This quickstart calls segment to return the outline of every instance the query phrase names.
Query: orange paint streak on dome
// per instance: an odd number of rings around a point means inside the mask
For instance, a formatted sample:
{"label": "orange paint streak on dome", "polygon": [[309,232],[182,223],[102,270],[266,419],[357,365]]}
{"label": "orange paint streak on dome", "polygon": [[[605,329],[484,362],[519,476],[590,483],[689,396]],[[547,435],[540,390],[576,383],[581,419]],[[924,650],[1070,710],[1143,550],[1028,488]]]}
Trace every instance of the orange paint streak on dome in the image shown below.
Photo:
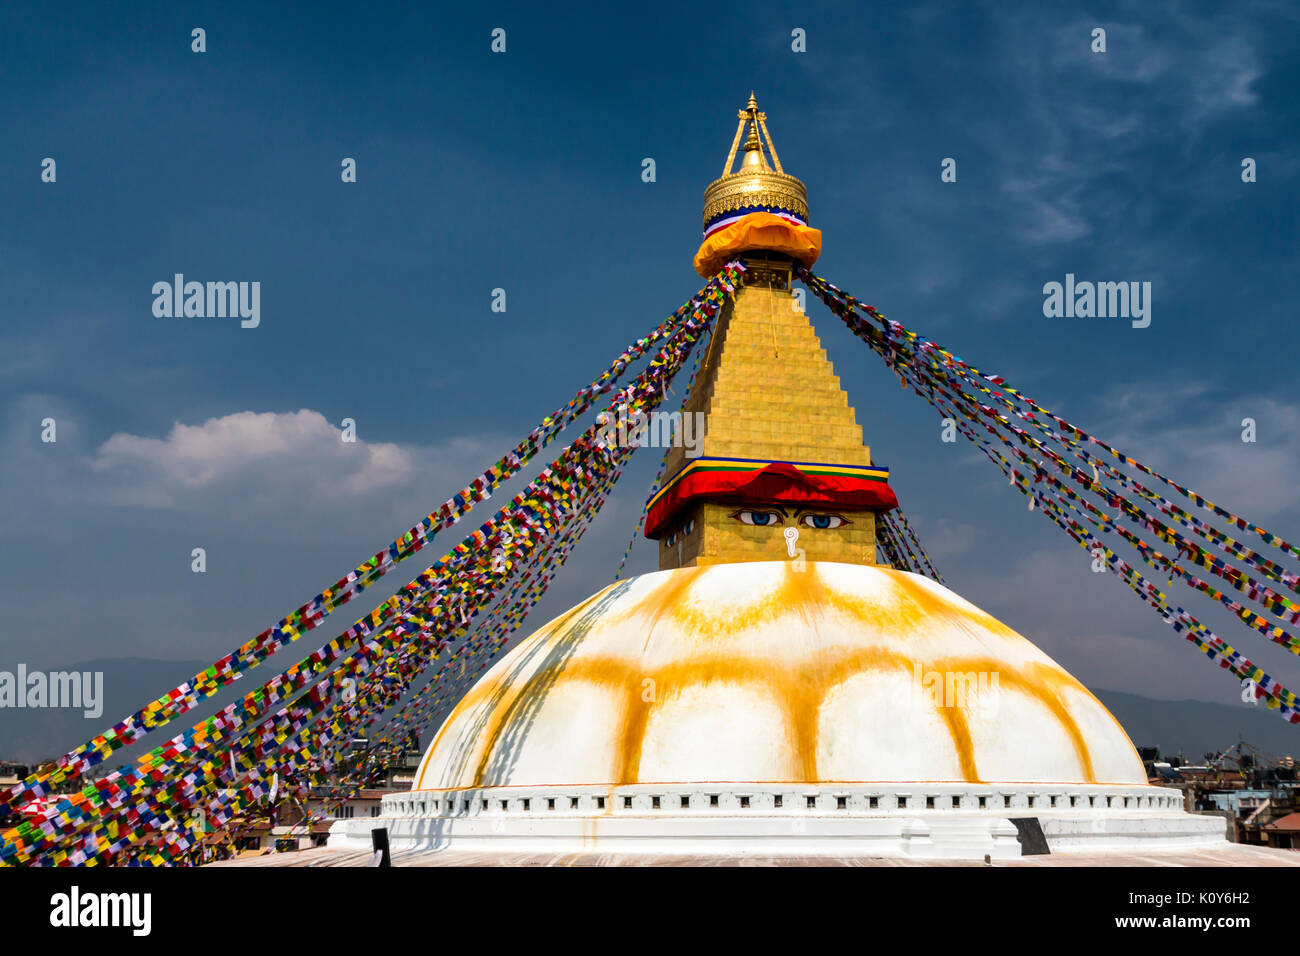
{"label": "orange paint streak on dome", "polygon": [[[955,610],[938,603],[933,596],[921,590],[907,593],[911,601],[894,599],[886,603],[843,594],[826,586],[811,563],[802,571],[795,571],[786,563],[784,574],[776,586],[745,604],[728,606],[724,613],[689,600],[690,590],[709,566],[684,568],[673,572],[669,579],[641,598],[626,613],[628,617],[643,613],[652,614],[652,626],[666,615],[680,629],[695,636],[726,638],[778,620],[794,609],[800,609],[811,622],[813,617],[823,617],[821,607],[834,607],[879,630],[896,633],[915,631],[927,621],[919,606],[931,614],[951,615]],[[902,573],[879,568],[882,573],[901,578]],[[987,618],[1001,629],[1013,634],[1006,626]]]}
{"label": "orange paint streak on dome", "polygon": [[626,612],[629,617],[643,613],[649,615],[646,640],[643,651],[648,648],[655,629],[664,615],[678,607],[705,569],[701,567],[693,567],[679,570]]}

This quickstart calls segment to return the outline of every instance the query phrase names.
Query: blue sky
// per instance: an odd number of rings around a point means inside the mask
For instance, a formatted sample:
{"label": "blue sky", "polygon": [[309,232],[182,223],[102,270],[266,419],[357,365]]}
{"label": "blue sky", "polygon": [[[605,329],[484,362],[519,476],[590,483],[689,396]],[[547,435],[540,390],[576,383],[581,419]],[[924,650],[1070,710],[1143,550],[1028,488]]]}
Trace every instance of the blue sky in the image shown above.
{"label": "blue sky", "polygon": [[[1292,368],[1296,300],[1300,20],[1290,4],[817,4],[653,5],[585,12],[504,3],[436,11],[320,3],[300,11],[226,3],[135,5],[129,15],[94,4],[5,6],[0,25],[0,223],[0,575],[0,666],[58,667],[96,656],[214,658],[260,631],[442,502],[699,287],[693,268],[703,188],[719,174],[740,107],[754,88],[786,168],[808,184],[812,221],[825,235],[819,273],[1122,449],[1293,540],[1300,537],[1294,478],[1300,458],[1300,418]],[[1013,494],[973,449],[940,443],[938,420],[820,305],[809,308],[871,445],[952,587],[1019,629],[1089,684],[1161,697],[1235,701],[1238,690],[1108,575],[1089,575],[1086,556]],[[645,452],[533,620],[537,625],[609,580],[658,462]],[[260,281],[261,326],[242,330],[237,320],[155,318],[151,286],[179,272],[191,279]],[[1043,317],[1043,285],[1070,272],[1083,280],[1152,282],[1153,324]],[[1211,610],[1203,618],[1294,687],[1300,667],[1259,637],[1236,632]],[[343,447],[334,431],[345,416],[356,420],[360,443]],[[191,548],[207,549],[208,573],[190,573]],[[507,53],[489,52],[492,28],[507,30]],[[57,419],[58,443],[40,443],[44,417]],[[190,52],[191,28],[207,30],[207,53]],[[358,182],[340,182],[342,158],[357,159]],[[957,183],[940,182],[942,158],[957,159]],[[1107,29],[1107,53],[1089,51],[1094,27]],[[489,311],[494,287],[507,289],[507,313]],[[1239,441],[1245,416],[1258,421],[1257,443]],[[41,183],[42,158],[57,160],[57,183]],[[1258,182],[1241,182],[1242,158],[1257,160]],[[652,569],[653,549],[635,551],[634,570]],[[791,29],[806,30],[807,53],[791,51]],[[641,181],[643,158],[656,160],[656,182]]]}

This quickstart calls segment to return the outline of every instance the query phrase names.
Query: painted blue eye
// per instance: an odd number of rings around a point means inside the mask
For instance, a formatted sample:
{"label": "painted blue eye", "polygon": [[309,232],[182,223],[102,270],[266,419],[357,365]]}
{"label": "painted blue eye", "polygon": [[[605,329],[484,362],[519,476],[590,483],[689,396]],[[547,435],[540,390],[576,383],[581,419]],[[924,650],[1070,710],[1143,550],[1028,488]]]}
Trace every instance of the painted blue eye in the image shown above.
{"label": "painted blue eye", "polygon": [[827,514],[806,514],[801,519],[801,523],[808,527],[819,529],[828,529],[837,528],[847,524],[847,521],[839,515]]}
{"label": "painted blue eye", "polygon": [[770,526],[779,522],[779,517],[775,512],[763,511],[749,511],[745,510],[736,512],[733,517],[745,524],[757,526]]}

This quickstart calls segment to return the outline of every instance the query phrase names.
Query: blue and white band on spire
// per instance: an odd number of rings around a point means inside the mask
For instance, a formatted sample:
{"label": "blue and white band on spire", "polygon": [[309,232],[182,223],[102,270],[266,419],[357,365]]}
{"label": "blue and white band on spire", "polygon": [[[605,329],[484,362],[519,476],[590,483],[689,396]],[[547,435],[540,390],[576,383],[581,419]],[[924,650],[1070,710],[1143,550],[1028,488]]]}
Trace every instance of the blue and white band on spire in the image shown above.
{"label": "blue and white band on spire", "polygon": [[791,210],[782,207],[769,205],[756,205],[720,214],[708,223],[704,231],[704,237],[707,238],[716,232],[740,220],[745,216],[755,212],[767,212],[788,220],[798,225],[807,226],[806,220]]}

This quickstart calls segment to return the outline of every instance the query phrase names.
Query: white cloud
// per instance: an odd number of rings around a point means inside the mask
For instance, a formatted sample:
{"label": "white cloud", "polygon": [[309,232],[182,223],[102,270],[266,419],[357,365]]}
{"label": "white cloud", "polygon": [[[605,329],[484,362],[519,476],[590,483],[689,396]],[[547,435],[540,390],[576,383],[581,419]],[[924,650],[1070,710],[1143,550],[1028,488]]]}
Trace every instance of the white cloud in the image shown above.
{"label": "white cloud", "polygon": [[[14,404],[0,434],[0,496],[24,506],[0,510],[0,532],[10,544],[3,570],[15,610],[10,628],[0,636],[0,654],[15,655],[38,627],[47,638],[40,651],[56,662],[83,659],[111,645],[115,652],[155,657],[216,656],[320,590],[435,509],[514,445],[517,437],[492,433],[448,438],[427,445],[365,441],[368,420],[358,421],[358,442],[343,444],[340,429],[315,410],[280,413],[237,412],[194,423],[178,422],[159,434],[119,433],[101,442],[87,440],[84,410],[56,396],[28,395]],[[488,502],[479,504],[465,524],[437,536],[435,546],[374,589],[377,604],[503,505],[534,473],[562,451],[558,440]],[[546,595],[553,601],[584,598],[592,580],[606,581],[612,573],[608,555],[621,552],[631,520],[623,510],[614,509],[616,520],[598,537],[599,555],[587,541],[583,561]],[[54,597],[64,593],[66,574],[78,574],[78,595],[53,629],[41,624]],[[47,413],[59,419],[59,442],[51,445],[39,442],[39,421]],[[193,547],[206,549],[207,572],[194,574],[191,564]],[[643,487],[625,497],[633,508],[645,498]],[[165,623],[182,615],[194,618],[181,630]],[[142,585],[123,587],[126,574]]]}
{"label": "white cloud", "polygon": [[210,419],[196,426],[177,422],[164,439],[121,433],[115,434],[100,447],[90,464],[113,503],[150,507],[171,507],[186,496],[236,484],[289,487],[310,498],[330,498],[363,490],[390,487],[409,481],[415,470],[415,454],[409,448],[389,443],[344,442],[342,430],[316,411],[305,409],[290,413],[245,411]]}
{"label": "white cloud", "polygon": [[[31,394],[16,400],[6,417],[0,461],[0,492],[29,506],[0,512],[0,524],[12,530],[88,508],[119,507],[183,511],[196,520],[241,514],[267,528],[300,522],[329,508],[336,521],[381,507],[396,527],[442,503],[515,443],[508,435],[457,436],[429,445],[366,441],[367,421],[358,422],[356,442],[342,442],[342,429],[317,411],[306,409],[288,413],[241,411],[191,424],[177,421],[161,436],[121,432],[96,445],[85,432],[83,411],[58,396]],[[47,416],[57,419],[58,444],[40,443],[40,421]]]}

